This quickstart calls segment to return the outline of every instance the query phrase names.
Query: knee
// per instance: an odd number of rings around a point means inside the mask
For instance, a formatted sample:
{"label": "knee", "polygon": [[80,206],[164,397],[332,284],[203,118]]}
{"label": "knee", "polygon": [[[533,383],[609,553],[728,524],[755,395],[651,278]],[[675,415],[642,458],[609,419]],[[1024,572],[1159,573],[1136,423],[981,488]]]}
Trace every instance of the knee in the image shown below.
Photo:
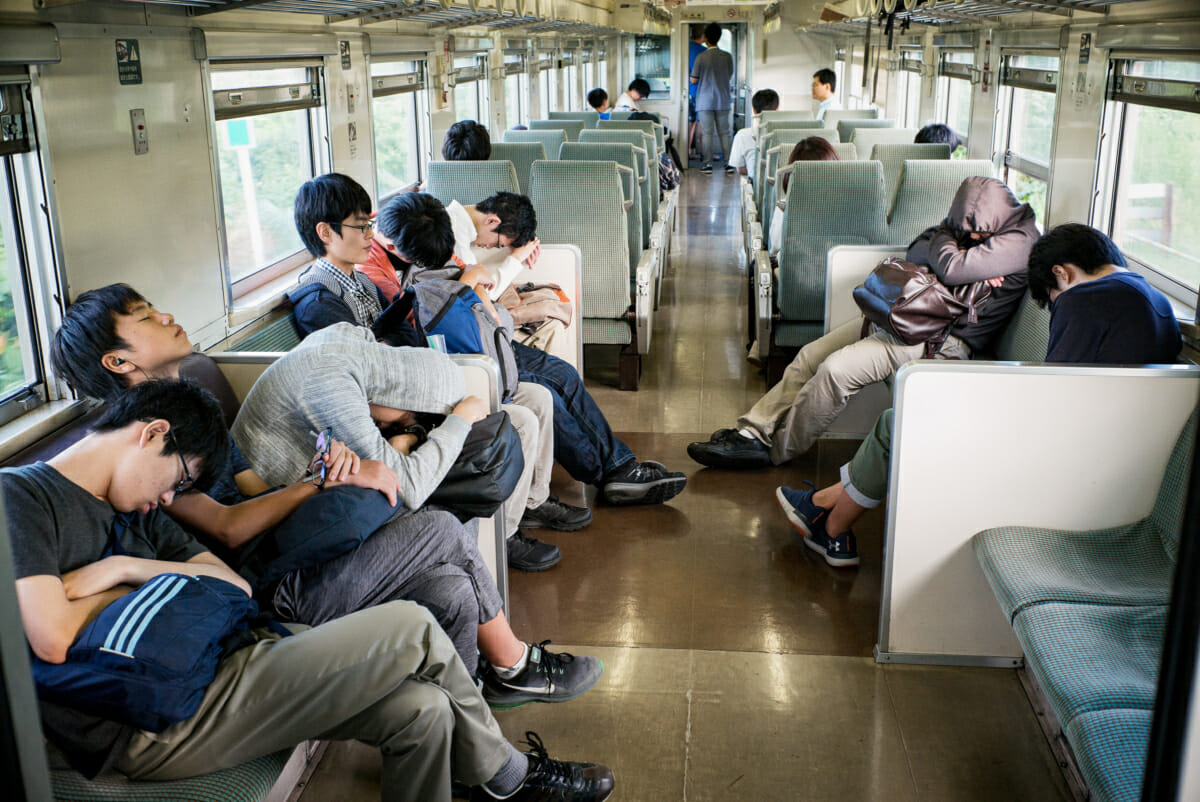
{"label": "knee", "polygon": [[391,710],[395,722],[405,722],[403,728],[408,736],[405,740],[418,743],[425,749],[451,744],[455,725],[454,711],[447,694],[431,683],[415,680],[411,680],[405,683],[404,693],[396,701],[402,710]]}

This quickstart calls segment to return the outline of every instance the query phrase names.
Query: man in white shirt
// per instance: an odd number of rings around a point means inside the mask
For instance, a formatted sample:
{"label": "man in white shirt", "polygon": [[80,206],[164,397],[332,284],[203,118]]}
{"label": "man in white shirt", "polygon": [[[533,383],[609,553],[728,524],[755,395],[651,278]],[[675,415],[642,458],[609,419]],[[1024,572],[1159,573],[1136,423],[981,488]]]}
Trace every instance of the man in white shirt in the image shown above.
{"label": "man in white shirt", "polygon": [[814,73],[812,81],[812,97],[820,103],[816,115],[816,120],[823,120],[825,112],[829,110],[842,110],[841,105],[835,94],[837,77],[834,71],[826,67]]}
{"label": "man in white shirt", "polygon": [[613,109],[619,111],[641,111],[637,101],[647,98],[651,91],[648,81],[641,78],[635,78],[628,86],[627,90],[618,97]]}
{"label": "man in white shirt", "polygon": [[500,191],[476,205],[463,205],[454,200],[446,206],[454,232],[454,256],[464,265],[482,264],[492,274],[493,280],[489,293],[492,300],[496,300],[518,275],[523,267],[535,265],[541,253],[540,242],[534,234],[536,227],[536,218],[532,205],[526,196]]}
{"label": "man in white shirt", "polygon": [[757,138],[761,112],[778,109],[780,101],[778,93],[771,89],[764,89],[756,92],[752,97],[753,120],[752,124],[739,130],[734,137],[728,164],[736,169],[739,175],[749,175],[753,181],[757,155]]}

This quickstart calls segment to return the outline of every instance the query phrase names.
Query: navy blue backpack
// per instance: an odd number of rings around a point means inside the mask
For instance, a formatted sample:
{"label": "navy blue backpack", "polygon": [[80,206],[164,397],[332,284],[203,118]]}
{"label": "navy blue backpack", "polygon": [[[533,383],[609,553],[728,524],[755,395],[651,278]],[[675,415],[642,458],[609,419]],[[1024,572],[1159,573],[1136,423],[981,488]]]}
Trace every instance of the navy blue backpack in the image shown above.
{"label": "navy blue backpack", "polygon": [[[38,695],[44,700],[156,733],[195,714],[223,656],[228,638],[246,629],[259,612],[256,603],[234,584],[216,578],[169,573],[155,576],[139,588],[109,604],[79,635],[62,664],[47,663],[31,653],[31,663]],[[131,516],[117,516],[105,555],[125,553],[118,541]]]}

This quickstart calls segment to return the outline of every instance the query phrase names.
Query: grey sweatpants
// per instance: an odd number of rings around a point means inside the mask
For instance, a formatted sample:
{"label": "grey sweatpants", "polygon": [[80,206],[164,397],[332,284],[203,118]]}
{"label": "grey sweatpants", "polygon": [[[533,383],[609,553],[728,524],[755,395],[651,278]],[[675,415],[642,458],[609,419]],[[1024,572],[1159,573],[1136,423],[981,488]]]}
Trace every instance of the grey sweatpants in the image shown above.
{"label": "grey sweatpants", "polygon": [[[845,407],[850,397],[867,385],[885,380],[906,363],[923,357],[925,345],[905,345],[886,332],[873,327],[871,333],[861,339],[862,320],[854,320],[838,327],[802,348],[786,369],[780,382],[771,388],[738,422],[739,428],[749,428],[769,449],[772,463],[781,464],[808,451]],[[943,344],[941,354],[947,358],[969,359],[971,349],[957,337],[949,336]]]}
{"label": "grey sweatpants", "polygon": [[512,751],[452,645],[428,611],[410,602],[391,602],[281,639],[274,634],[223,659],[196,715],[159,733],[136,732],[114,767],[134,779],[163,780],[186,778],[235,765],[291,747],[307,739],[356,740],[379,747],[382,754],[381,797],[389,802],[451,800],[451,777],[474,786],[493,778]]}
{"label": "grey sweatpants", "polygon": [[430,610],[448,636],[472,674],[478,665],[477,626],[493,619],[503,608],[495,582],[478,550],[477,536],[454,516],[446,511],[421,510],[390,521],[355,549],[326,563],[292,572],[280,582],[272,602],[280,619],[316,626],[374,606],[401,599],[413,601]]}

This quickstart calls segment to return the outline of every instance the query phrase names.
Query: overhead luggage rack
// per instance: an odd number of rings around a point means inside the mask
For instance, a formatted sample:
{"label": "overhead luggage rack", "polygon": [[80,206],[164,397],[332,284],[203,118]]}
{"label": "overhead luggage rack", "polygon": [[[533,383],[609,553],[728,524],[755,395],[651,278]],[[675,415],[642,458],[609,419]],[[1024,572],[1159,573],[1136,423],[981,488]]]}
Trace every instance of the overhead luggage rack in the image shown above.
{"label": "overhead luggage rack", "polygon": [[[910,10],[909,3],[902,0],[895,3],[894,11],[898,19],[906,19],[914,23],[935,25],[946,23],[977,23],[989,18],[1032,12],[1066,15],[1072,12],[1091,12],[1101,15],[1106,14],[1108,6],[1132,2],[1137,0],[966,0],[919,0]],[[803,27],[811,31],[826,33],[845,33],[861,31],[867,25],[867,20],[889,4],[874,0],[858,0],[855,10],[862,16]]]}

